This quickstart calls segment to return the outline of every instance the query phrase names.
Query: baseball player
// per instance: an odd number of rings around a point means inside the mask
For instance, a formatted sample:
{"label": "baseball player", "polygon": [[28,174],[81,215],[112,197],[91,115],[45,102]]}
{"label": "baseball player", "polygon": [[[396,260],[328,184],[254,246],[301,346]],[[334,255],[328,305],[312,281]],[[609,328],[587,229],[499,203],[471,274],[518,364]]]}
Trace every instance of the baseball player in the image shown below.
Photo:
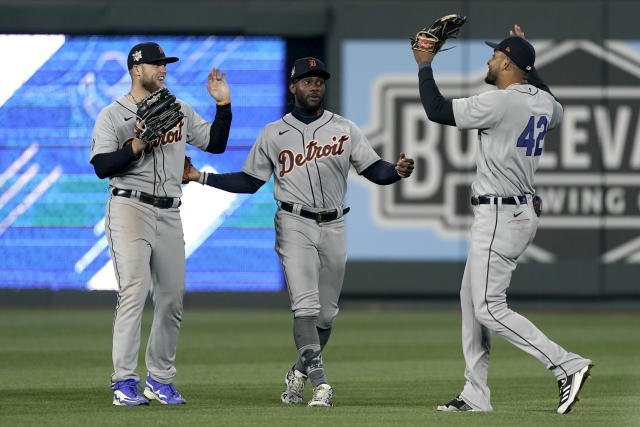
{"label": "baseball player", "polygon": [[[203,119],[185,102],[177,100],[184,117],[180,123],[153,143],[146,145],[135,136],[137,104],[151,93],[164,86],[167,72],[166,64],[178,61],[177,57],[166,57],[159,44],[148,42],[135,45],[128,54],[128,68],[132,83],[130,91],[102,110],[94,126],[90,160],[99,178],[109,177],[110,196],[106,206],[105,228],[118,286],[118,297],[113,328],[112,356],[114,369],[111,379],[111,388],[114,392],[113,404],[131,406],[146,404],[153,398],[164,404],[187,403],[173,385],[176,350],[182,315],[182,303],[185,286],[185,257],[183,232],[179,209],[186,143],[212,153],[225,152],[231,121],[230,95],[224,72],[214,67],[208,75],[207,89],[218,105],[213,124]],[[151,289],[154,306],[153,322],[146,350],[146,365],[148,372],[143,397],[138,388],[139,378],[135,372],[140,344],[141,318],[146,297]]]}
{"label": "baseball player", "polygon": [[293,333],[298,355],[297,361],[285,376],[286,388],[280,397],[283,403],[302,403],[306,379],[310,380],[314,392],[308,406],[333,406],[333,391],[326,378],[321,353],[330,336],[334,320],[338,313],[338,301],[343,281],[346,259],[344,216],[351,209],[343,205],[349,168],[352,164],[357,172],[376,184],[391,184],[411,175],[414,161],[401,153],[396,165],[381,160],[358,127],[352,122],[321,107],[325,92],[325,82],[330,76],[323,62],[316,58],[308,57],[296,60],[291,71],[289,88],[294,100],[294,110],[282,118],[265,126],[251,150],[241,172],[225,174],[201,173],[194,169],[189,176],[191,180],[236,193],[254,193],[274,174],[274,197],[280,205],[274,218],[276,234],[275,249],[281,260],[294,316]]}
{"label": "baseball player", "polygon": [[560,398],[557,413],[568,413],[578,399],[578,395],[593,365],[592,361],[567,351],[548,338],[527,319],[507,307],[506,292],[518,259],[533,239],[538,225],[541,203],[534,190],[534,177],[544,146],[545,132],[559,126],[564,110],[534,69],[535,53],[533,46],[526,40],[520,27],[516,25],[510,35],[499,43],[486,42],[494,51],[485,80],[498,89],[472,97],[450,100],[442,97],[435,83],[431,66],[435,53],[413,49],[419,68],[419,84],[421,101],[430,120],[462,129],[478,129],[477,173],[472,185],[474,219],[471,231],[471,244],[462,281],[460,295],[462,314],[462,344],[466,367],[464,375],[467,380],[461,393],[449,402],[436,407],[441,411],[492,411],[487,383],[491,331],[495,331],[516,346],[535,357],[554,373],[558,380]]}

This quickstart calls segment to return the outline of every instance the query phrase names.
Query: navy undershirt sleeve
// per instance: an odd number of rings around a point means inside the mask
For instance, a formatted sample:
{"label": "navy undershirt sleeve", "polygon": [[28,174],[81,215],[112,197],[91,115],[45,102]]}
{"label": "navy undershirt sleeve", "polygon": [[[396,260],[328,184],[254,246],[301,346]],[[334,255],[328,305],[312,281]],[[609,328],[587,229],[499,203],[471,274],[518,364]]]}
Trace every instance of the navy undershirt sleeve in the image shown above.
{"label": "navy undershirt sleeve", "polygon": [[205,184],[217,188],[234,193],[255,193],[266,181],[261,180],[251,176],[243,172],[238,172],[222,174],[217,174],[201,172],[205,174]]}
{"label": "navy undershirt sleeve", "polygon": [[445,99],[441,94],[434,80],[432,69],[430,63],[421,63],[419,73],[419,86],[420,98],[429,120],[437,123],[454,126],[456,125],[453,110],[451,99]]}
{"label": "navy undershirt sleeve", "polygon": [[121,149],[113,152],[97,154],[92,158],[91,163],[97,176],[102,179],[112,176],[125,169],[136,157],[133,152],[132,145],[130,144]]}
{"label": "navy undershirt sleeve", "polygon": [[373,183],[380,185],[386,185],[394,183],[402,179],[395,169],[396,165],[382,160],[378,160],[363,171],[361,175]]}
{"label": "navy undershirt sleeve", "polygon": [[226,149],[232,119],[231,104],[226,104],[228,105],[217,106],[216,115],[210,129],[210,141],[206,149],[207,152],[218,154],[223,153]]}

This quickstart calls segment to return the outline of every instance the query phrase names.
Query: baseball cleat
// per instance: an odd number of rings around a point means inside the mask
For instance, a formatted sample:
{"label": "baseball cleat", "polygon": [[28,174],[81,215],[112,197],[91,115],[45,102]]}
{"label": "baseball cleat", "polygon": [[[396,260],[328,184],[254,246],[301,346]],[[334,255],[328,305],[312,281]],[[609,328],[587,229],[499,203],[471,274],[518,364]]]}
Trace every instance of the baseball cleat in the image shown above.
{"label": "baseball cleat", "polygon": [[469,411],[473,411],[473,408],[462,399],[460,395],[458,395],[449,402],[445,404],[438,405],[437,408],[438,411],[453,412]]}
{"label": "baseball cleat", "polygon": [[149,375],[146,380],[146,385],[144,390],[144,394],[148,399],[153,400],[153,399],[157,400],[161,403],[170,405],[177,404],[186,404],[186,401],[174,387],[173,383],[166,384],[155,381]]}
{"label": "baseball cleat", "polygon": [[285,374],[285,381],[286,387],[281,396],[281,402],[289,404],[295,404],[302,403],[303,399],[303,394],[307,378],[308,377],[301,372],[295,369],[295,365]]}
{"label": "baseball cleat", "polygon": [[141,394],[137,387],[138,381],[134,379],[127,379],[111,385],[110,389],[114,391],[113,405],[118,406],[131,406],[148,405],[149,401],[144,397]]}
{"label": "baseball cleat", "polygon": [[333,390],[330,385],[326,384],[321,384],[313,389],[313,394],[311,399],[308,403],[308,406],[313,407],[333,407]]}
{"label": "baseball cleat", "polygon": [[590,371],[594,365],[590,360],[589,360],[587,365],[577,372],[562,380],[558,380],[559,394],[560,399],[557,410],[557,413],[561,414],[565,414],[570,412],[573,406],[579,399],[579,393],[587,378],[590,378]]}

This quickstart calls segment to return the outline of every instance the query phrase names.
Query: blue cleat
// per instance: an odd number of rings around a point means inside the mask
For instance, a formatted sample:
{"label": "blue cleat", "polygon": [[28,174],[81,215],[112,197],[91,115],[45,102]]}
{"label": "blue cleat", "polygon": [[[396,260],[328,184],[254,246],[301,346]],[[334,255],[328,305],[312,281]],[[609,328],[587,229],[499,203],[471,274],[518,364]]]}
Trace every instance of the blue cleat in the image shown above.
{"label": "blue cleat", "polygon": [[111,386],[111,390],[114,390],[114,394],[113,405],[120,406],[131,406],[148,405],[149,401],[144,397],[141,394],[137,387],[138,381],[134,379],[127,379],[116,383]]}
{"label": "blue cleat", "polygon": [[144,394],[148,399],[153,400],[153,399],[157,400],[161,403],[170,405],[177,404],[186,404],[186,401],[174,387],[173,383],[165,384],[155,381],[149,376],[147,376],[145,389],[144,390]]}

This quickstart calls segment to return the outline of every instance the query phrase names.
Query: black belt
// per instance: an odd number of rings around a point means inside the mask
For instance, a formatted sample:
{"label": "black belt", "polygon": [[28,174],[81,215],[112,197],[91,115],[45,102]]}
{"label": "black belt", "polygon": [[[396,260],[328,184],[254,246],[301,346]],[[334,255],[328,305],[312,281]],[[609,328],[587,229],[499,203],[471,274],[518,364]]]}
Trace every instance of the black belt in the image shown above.
{"label": "black belt", "polygon": [[517,205],[516,198],[519,202],[519,204],[527,204],[527,195],[521,196],[503,196],[499,197],[495,196],[494,197],[488,196],[471,196],[471,204],[475,206],[475,205],[486,204],[491,204],[493,199],[493,204],[498,204],[498,202],[501,198],[501,203],[504,205]]}
{"label": "black belt", "polygon": [[[154,196],[147,193],[142,192],[138,192],[138,195],[134,195],[134,193],[132,190],[128,190],[113,188],[112,193],[113,196],[117,196],[129,198],[135,198],[139,199],[143,203],[149,204],[162,209],[165,209],[173,207],[176,199],[171,197],[164,197]],[[180,206],[181,202],[180,200],[176,207]]]}
{"label": "black belt", "polygon": [[[301,216],[310,219],[312,219],[319,223],[332,221],[339,218],[339,213],[338,209],[329,211],[314,212],[306,210],[301,207],[299,214]],[[289,212],[294,213],[294,205],[286,202],[280,202],[280,207],[284,210]],[[342,211],[342,215],[346,214],[350,211],[350,207],[345,207]]]}

